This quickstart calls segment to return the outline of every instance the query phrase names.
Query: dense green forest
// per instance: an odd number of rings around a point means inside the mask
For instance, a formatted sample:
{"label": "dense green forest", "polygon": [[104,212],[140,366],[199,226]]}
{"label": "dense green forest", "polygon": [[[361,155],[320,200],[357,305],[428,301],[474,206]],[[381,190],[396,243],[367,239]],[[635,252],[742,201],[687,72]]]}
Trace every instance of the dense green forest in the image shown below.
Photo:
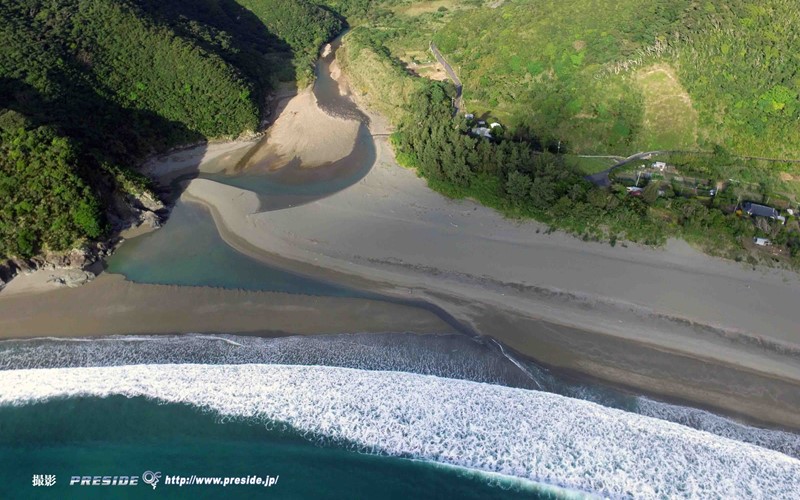
{"label": "dense green forest", "polygon": [[0,3],[0,149],[0,190],[3,203],[0,209],[0,256],[29,256],[45,250],[63,250],[83,239],[97,238],[109,230],[105,215],[117,197],[146,190],[146,182],[134,169],[145,156],[178,145],[214,138],[234,137],[257,128],[266,104],[266,95],[282,81],[304,85],[312,77],[312,63],[319,45],[341,31],[343,21],[329,10],[303,0],[197,0],[10,0]]}
{"label": "dense green forest", "polygon": [[319,47],[341,31],[343,27],[342,18],[336,14],[313,3],[303,0],[236,0],[239,4],[250,10],[269,31],[277,36],[289,46],[292,51],[294,64],[301,86],[309,82],[312,76],[313,63],[317,58]]}
{"label": "dense green forest", "polygon": [[16,255],[32,255],[42,243],[52,248],[68,248],[73,242],[77,233],[93,239],[101,235],[99,203],[89,187],[79,174],[80,170],[74,144],[67,138],[58,136],[51,127],[32,127],[23,116],[13,111],[2,111],[0,115],[0,199],[4,200],[0,214],[0,241],[4,242],[0,250]]}

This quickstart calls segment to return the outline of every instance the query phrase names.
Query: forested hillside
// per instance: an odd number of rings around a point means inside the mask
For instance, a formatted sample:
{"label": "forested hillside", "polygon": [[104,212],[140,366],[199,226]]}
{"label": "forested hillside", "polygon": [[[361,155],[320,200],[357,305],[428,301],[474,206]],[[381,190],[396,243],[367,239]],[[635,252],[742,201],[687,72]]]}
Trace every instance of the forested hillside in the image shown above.
{"label": "forested hillside", "polygon": [[104,213],[117,195],[142,191],[146,184],[132,169],[148,154],[201,139],[231,137],[257,129],[267,93],[281,80],[305,84],[312,75],[312,59],[320,44],[340,31],[343,22],[329,11],[302,0],[214,0],[188,2],[181,0],[8,0],[0,3],[0,137],[3,156],[0,160],[0,256],[29,256],[44,250],[64,250],[83,238],[96,238],[109,230]]}
{"label": "forested hillside", "polygon": [[[453,197],[470,197],[512,216],[532,217],[587,239],[608,241],[613,245],[621,239],[656,245],[678,235],[713,253],[753,263],[767,255],[770,260],[800,266],[800,227],[794,215],[800,196],[800,163],[748,160],[734,155],[800,156],[797,121],[798,66],[790,64],[800,52],[775,53],[774,47],[794,47],[795,34],[774,40],[761,22],[741,16],[742,33],[727,31],[722,40],[699,36],[722,36],[723,23],[733,24],[730,13],[748,3],[639,2],[515,0],[501,2],[454,1],[382,3],[372,9],[369,19],[346,36],[341,60],[355,87],[378,109],[388,113],[398,128],[392,139],[399,163],[416,169],[433,188]],[[626,155],[644,149],[679,149],[699,152],[664,156],[676,169],[668,178],[660,174],[639,179],[640,161],[613,179],[611,188],[589,184],[576,156],[552,153],[576,151]],[[427,45],[433,38],[464,81],[465,110],[453,117],[454,86],[424,78],[441,79]],[[783,222],[749,217],[736,208],[743,199],[788,210]],[[501,121],[504,127],[492,130],[492,139],[479,138],[472,129],[480,119]],[[764,73],[750,74],[743,59],[721,57],[734,49],[760,63]],[[773,9],[747,8],[752,15],[787,11],[788,18],[795,15],[784,1],[772,0]],[[752,249],[754,237],[769,238],[774,245],[767,253]],[[464,111],[476,113],[476,120],[465,120]],[[786,33],[781,20],[776,32]]]}
{"label": "forested hillside", "polygon": [[718,0],[693,6],[682,18],[682,32],[688,33],[688,44],[677,52],[676,62],[681,80],[694,100],[700,115],[700,128],[707,143],[720,144],[741,155],[800,158],[800,9],[794,0]]}
{"label": "forested hillside", "polygon": [[631,149],[711,149],[717,144],[741,155],[800,158],[799,99],[800,10],[793,0],[669,0],[651,3],[637,0],[509,0],[497,9],[484,8],[458,11],[432,37],[460,69],[468,105],[479,113],[488,112],[506,120],[511,126],[527,128],[546,139],[558,139],[580,152],[622,152]]}
{"label": "forested hillside", "polygon": [[304,0],[236,0],[242,5],[255,14],[267,29],[288,44],[294,55],[294,62],[300,79],[306,84],[311,78],[311,68],[317,56],[319,47],[325,42],[329,40],[342,29],[343,25],[341,18],[330,11],[322,8],[315,4]]}

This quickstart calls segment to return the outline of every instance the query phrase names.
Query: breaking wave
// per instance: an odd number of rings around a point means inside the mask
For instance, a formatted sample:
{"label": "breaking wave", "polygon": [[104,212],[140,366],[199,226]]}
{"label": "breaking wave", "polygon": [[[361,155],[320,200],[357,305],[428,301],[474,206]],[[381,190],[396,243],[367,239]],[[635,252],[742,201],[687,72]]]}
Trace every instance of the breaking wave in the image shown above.
{"label": "breaking wave", "polygon": [[778,498],[800,491],[800,461],[780,453],[667,422],[549,393],[409,373],[370,371],[321,366],[180,364],[0,371],[0,404],[20,405],[64,397],[142,396],[169,403],[191,404],[224,416],[286,425],[313,440],[343,446],[363,452],[418,459],[518,477],[542,483],[614,497],[660,498],[676,497]]}
{"label": "breaking wave", "polygon": [[265,337],[251,336],[194,334],[161,336],[120,336],[93,338],[41,338],[0,342],[0,370],[41,368],[93,367],[145,364],[278,364],[334,366],[367,370],[398,371],[551,392],[661,419],[774,450],[800,459],[800,435],[778,430],[758,428],[703,410],[660,402],[598,386],[591,386],[563,380],[553,373],[527,360],[518,360],[497,341],[477,339],[461,335],[423,335],[399,333],[377,335],[353,333],[316,336]]}

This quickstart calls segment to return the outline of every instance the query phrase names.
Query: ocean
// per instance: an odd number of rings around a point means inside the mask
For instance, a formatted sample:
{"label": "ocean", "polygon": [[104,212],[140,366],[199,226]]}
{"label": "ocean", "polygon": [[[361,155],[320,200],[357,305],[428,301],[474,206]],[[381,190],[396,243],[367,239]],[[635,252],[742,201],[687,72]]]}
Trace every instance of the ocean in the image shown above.
{"label": "ocean", "polygon": [[[15,430],[0,434],[0,454],[11,458],[0,472],[5,498],[92,498],[160,496],[183,498],[252,498],[257,495],[278,498],[407,498],[411,492],[441,498],[559,498],[550,488],[461,468],[441,466],[434,463],[373,454],[355,453],[343,447],[321,445],[296,430],[244,420],[228,420],[217,414],[189,404],[166,403],[143,397],[112,396],[106,397],[57,398],[43,403],[21,407],[0,406],[0,428]],[[165,485],[166,477],[175,475],[215,478],[253,476],[278,478],[273,486]],[[72,476],[139,477],[136,486],[69,486]],[[57,481],[54,487],[31,487],[33,473],[56,475]],[[161,478],[155,489],[141,480],[145,471],[161,472]]]}
{"label": "ocean", "polygon": [[[701,410],[686,408],[564,378],[526,360],[515,359],[493,342],[459,335],[363,334],[272,338],[226,335],[135,336],[94,339],[39,339],[0,342],[0,456],[7,457],[0,475],[6,498],[28,498],[37,494],[82,497],[141,496],[153,489],[140,478],[147,471],[162,473],[155,492],[171,496],[250,497],[257,493],[282,498],[407,498],[411,493],[424,498],[569,498],[591,493],[614,498],[716,497],[791,498],[800,488],[800,438],[796,434],[753,427]],[[167,477],[202,478],[279,477],[274,485],[166,485]],[[136,486],[69,485],[72,477],[139,477]],[[56,487],[32,487],[33,474],[56,475]]]}

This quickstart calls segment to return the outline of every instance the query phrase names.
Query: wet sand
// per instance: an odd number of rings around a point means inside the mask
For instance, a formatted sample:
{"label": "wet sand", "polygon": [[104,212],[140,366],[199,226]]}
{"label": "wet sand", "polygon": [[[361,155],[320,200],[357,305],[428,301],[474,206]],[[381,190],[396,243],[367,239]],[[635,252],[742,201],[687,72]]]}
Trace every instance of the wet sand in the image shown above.
{"label": "wet sand", "polygon": [[130,283],[118,275],[103,274],[92,282],[79,288],[66,288],[30,295],[25,293],[0,296],[0,338],[21,338],[45,336],[89,336],[127,334],[291,332],[297,334],[312,334],[366,332],[372,333],[405,331],[423,333],[453,332],[452,328],[432,314],[405,306],[371,300],[220,289],[207,287],[187,287]]}

